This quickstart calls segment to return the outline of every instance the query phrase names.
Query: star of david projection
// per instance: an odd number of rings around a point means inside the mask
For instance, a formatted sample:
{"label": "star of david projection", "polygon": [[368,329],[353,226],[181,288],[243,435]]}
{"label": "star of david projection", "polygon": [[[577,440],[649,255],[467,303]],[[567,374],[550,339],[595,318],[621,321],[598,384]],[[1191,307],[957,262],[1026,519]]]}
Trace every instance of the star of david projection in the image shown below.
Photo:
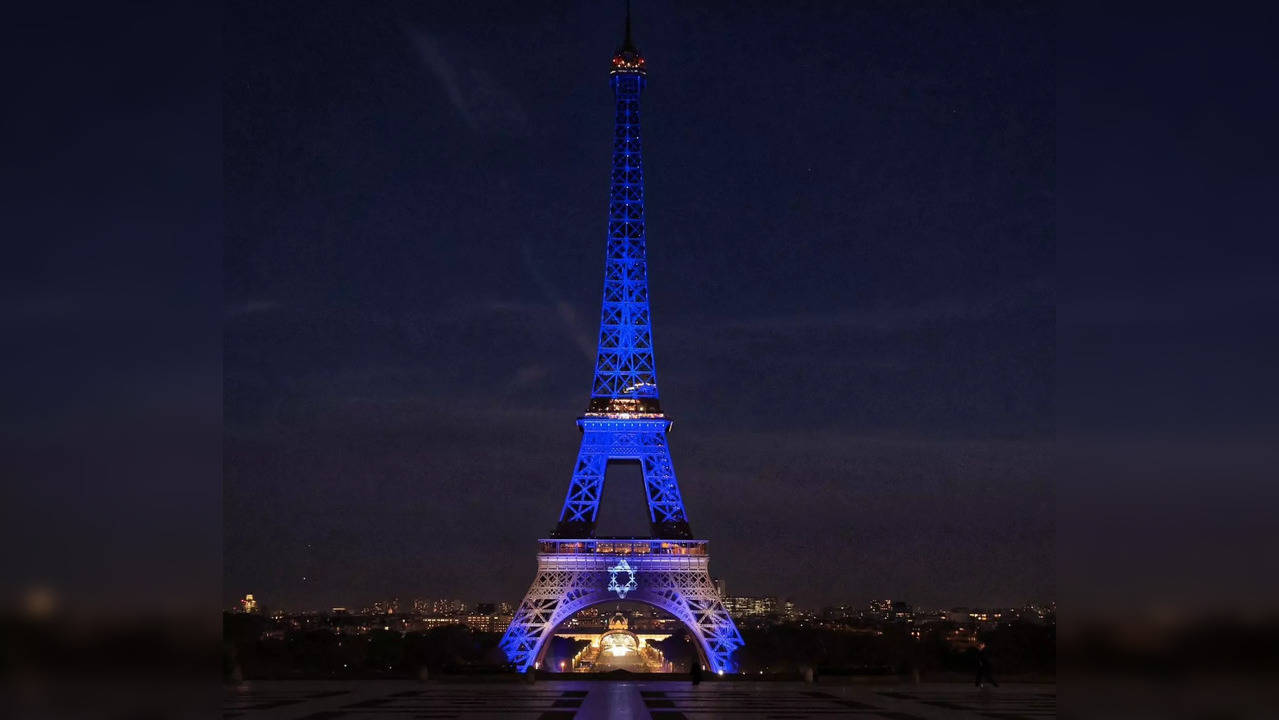
{"label": "star of david projection", "polygon": [[[637,588],[636,574],[625,558],[622,558],[617,565],[608,568],[610,575],[610,581],[607,589],[618,594],[619,599],[624,599],[627,593]],[[626,573],[628,578],[624,584],[618,582],[618,577],[619,573]]]}

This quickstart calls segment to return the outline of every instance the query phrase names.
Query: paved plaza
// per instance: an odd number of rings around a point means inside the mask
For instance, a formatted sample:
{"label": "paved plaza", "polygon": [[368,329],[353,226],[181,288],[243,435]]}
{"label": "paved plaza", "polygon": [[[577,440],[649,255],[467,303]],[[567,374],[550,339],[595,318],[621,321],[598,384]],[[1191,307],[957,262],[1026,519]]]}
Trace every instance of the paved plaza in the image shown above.
{"label": "paved plaza", "polygon": [[782,682],[713,682],[698,686],[676,681],[596,681],[569,680],[536,682],[438,682],[382,681],[321,683],[301,682],[250,682],[226,688],[223,715],[228,720],[420,720],[436,719],[483,720],[494,718],[541,720],[705,720],[730,717],[734,720],[828,718],[839,717],[898,720],[940,720],[950,718],[994,718],[1000,720],[1027,720],[1056,717],[1056,685],[1008,685],[980,690],[966,684],[876,685],[810,685]]}

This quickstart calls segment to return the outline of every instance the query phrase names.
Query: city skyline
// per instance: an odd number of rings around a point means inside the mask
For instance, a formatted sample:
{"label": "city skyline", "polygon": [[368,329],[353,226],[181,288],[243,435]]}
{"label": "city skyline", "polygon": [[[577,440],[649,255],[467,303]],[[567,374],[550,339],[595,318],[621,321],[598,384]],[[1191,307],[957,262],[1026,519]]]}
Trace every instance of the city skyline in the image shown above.
{"label": "city skyline", "polygon": [[[1054,505],[1051,488],[1053,312],[1052,171],[1051,11],[990,9],[976,19],[946,8],[922,17],[883,7],[720,10],[653,2],[635,22],[661,72],[646,99],[652,253],[655,339],[663,359],[663,408],[677,418],[678,466],[699,535],[714,538],[716,574],[742,590],[782,588],[805,604],[829,604],[851,595],[912,597],[927,605],[962,596],[981,606],[1005,606],[1055,594]],[[616,46],[617,8],[584,6],[553,10],[495,3],[444,9],[394,3],[374,9],[231,14],[226,116],[225,601],[247,588],[285,604],[340,605],[356,590],[376,596],[443,586],[472,597],[517,597],[532,570],[532,538],[546,536],[580,439],[574,427],[592,357],[610,114],[598,62]],[[645,534],[639,478],[622,473],[606,487],[599,532]]]}
{"label": "city skyline", "polygon": [[[254,608],[252,612],[271,613],[324,614],[339,610],[353,614],[373,614],[462,615],[478,613],[510,614],[518,603],[512,600],[484,599],[480,600],[450,596],[423,596],[399,595],[376,599],[368,599],[321,607],[277,606],[257,593],[245,593],[223,609],[230,612],[244,612],[245,599],[250,599]],[[934,605],[924,605],[900,598],[849,598],[844,601],[821,605],[803,605],[784,595],[771,594],[738,595],[728,594],[724,596],[726,606],[736,615],[743,600],[755,604],[770,602],[797,612],[816,613],[834,609],[859,609],[867,612],[883,604],[902,603],[917,612],[943,612],[956,609],[987,610],[1005,610],[1038,606],[1055,608],[1057,602],[1051,598],[1028,598],[1020,602],[1004,605],[986,605],[961,601]],[[652,612],[663,613],[660,609],[625,599],[617,599],[616,605],[643,607]],[[610,602],[587,610],[612,607]]]}

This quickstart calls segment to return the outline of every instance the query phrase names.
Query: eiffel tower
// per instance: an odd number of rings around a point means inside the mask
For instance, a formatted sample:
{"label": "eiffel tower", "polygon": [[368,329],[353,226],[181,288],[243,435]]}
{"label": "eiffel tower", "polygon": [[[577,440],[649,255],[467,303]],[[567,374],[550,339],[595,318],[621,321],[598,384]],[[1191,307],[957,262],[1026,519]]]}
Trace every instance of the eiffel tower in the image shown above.
{"label": "eiffel tower", "polygon": [[[561,516],[551,538],[540,540],[537,574],[500,644],[507,658],[520,672],[539,666],[549,639],[559,625],[583,608],[623,599],[658,607],[678,619],[696,640],[703,665],[718,674],[736,671],[732,653],[744,643],[710,577],[707,540],[693,539],[666,441],[671,422],[661,411],[654,358],[647,274],[643,171],[639,125],[639,100],[646,83],[645,60],[632,42],[628,5],[625,41],[611,61],[611,81],[616,107],[604,289],[593,389],[586,413],[576,421],[582,432],[582,442]],[[607,465],[614,461],[640,462],[650,518],[650,537],[595,537],[595,527]]]}

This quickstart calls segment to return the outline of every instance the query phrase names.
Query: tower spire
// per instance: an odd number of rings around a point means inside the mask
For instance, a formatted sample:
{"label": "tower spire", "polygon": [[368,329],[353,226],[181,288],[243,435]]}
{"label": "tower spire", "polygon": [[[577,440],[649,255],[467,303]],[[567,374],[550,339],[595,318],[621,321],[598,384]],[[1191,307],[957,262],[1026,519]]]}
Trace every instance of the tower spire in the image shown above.
{"label": "tower spire", "polygon": [[625,29],[624,41],[614,55],[611,70],[614,75],[620,72],[645,75],[644,59],[638,48],[634,45],[632,37],[630,4],[629,0],[627,0],[626,6]]}
{"label": "tower spire", "polygon": [[632,41],[631,24],[631,5],[630,0],[627,0],[626,5],[625,30],[625,37],[623,46],[623,49],[635,49]]}

